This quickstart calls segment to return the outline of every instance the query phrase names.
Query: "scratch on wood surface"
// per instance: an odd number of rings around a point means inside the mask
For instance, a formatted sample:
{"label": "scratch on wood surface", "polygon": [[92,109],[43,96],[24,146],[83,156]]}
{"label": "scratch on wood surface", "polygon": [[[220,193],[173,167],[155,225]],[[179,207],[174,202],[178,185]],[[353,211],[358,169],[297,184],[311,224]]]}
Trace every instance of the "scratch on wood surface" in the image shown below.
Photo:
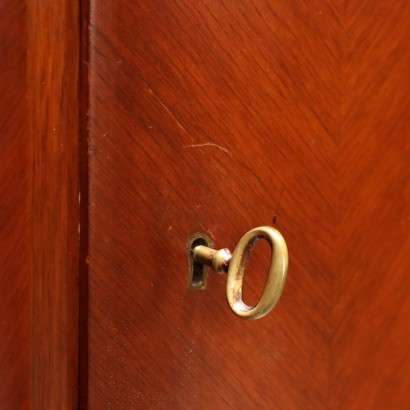
{"label": "scratch on wood surface", "polygon": [[162,100],[149,85],[145,80],[141,78],[142,81],[146,87],[149,93],[154,96],[154,97],[160,104],[170,116],[171,116],[178,126],[181,129],[188,135],[191,140],[193,140],[193,138],[187,131],[184,127],[178,120],[174,114]]}
{"label": "scratch on wood surface", "polygon": [[229,154],[229,150],[224,147],[219,145],[215,143],[208,142],[208,143],[193,144],[191,145],[184,146],[181,148],[199,148],[209,146],[215,147]]}

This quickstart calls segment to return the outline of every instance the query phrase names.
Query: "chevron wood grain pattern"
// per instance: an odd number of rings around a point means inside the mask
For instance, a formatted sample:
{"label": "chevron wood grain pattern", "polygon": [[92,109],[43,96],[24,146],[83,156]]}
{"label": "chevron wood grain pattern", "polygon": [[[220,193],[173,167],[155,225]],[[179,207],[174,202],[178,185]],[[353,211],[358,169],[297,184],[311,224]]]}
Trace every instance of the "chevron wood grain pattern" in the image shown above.
{"label": "chevron wood grain pattern", "polygon": [[406,352],[410,346],[410,247],[409,234],[410,196],[409,81],[410,52],[407,45],[410,34],[410,9],[406,2],[388,3],[354,2],[347,3],[345,8],[342,115],[342,131],[338,155],[338,223],[334,277],[335,290],[332,345],[333,357],[333,379],[335,408],[376,409],[381,408],[404,409],[410,407],[410,399],[406,392],[410,385],[410,360]]}
{"label": "chevron wood grain pattern", "polygon": [[78,2],[68,1],[5,0],[0,2],[0,205],[0,397],[0,408],[5,410],[26,409],[74,409],[77,405],[78,373],[78,294],[77,290],[78,270],[78,109],[79,15]]}
{"label": "chevron wood grain pattern", "polygon": [[[409,191],[408,84],[410,8],[408,2],[358,1],[184,1],[91,0],[89,42],[89,241],[88,396],[85,400],[90,409],[170,408],[221,409],[409,409],[410,362],[408,352],[410,341],[410,286]],[[207,290],[188,293],[186,243],[196,231],[212,236],[216,246],[234,248],[241,235],[253,227],[266,224],[276,226],[286,238],[291,256],[288,281],[279,305],[268,317],[256,322],[243,321],[231,314],[225,299],[225,277],[211,274]],[[245,300],[254,302],[262,291],[269,254],[265,243],[257,244],[245,283]]]}

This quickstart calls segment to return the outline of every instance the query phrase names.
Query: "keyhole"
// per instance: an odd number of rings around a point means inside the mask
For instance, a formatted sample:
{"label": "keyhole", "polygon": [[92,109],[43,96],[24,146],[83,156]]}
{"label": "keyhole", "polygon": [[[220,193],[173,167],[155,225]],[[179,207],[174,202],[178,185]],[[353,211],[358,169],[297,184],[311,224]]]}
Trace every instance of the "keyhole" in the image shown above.
{"label": "keyhole", "polygon": [[193,261],[192,254],[192,250],[197,246],[201,245],[209,247],[212,247],[213,244],[210,238],[203,234],[196,234],[191,240],[188,245],[189,270],[188,283],[188,288],[190,291],[203,290],[207,288],[208,275],[209,267],[197,262]]}

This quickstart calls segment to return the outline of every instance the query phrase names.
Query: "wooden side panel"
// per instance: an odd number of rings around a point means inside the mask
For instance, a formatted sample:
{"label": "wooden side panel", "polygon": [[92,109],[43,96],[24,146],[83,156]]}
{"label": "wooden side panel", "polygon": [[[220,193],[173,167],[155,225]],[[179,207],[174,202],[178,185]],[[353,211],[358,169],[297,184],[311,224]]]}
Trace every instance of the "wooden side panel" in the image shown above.
{"label": "wooden side panel", "polygon": [[26,66],[27,40],[26,7],[24,0],[0,1],[0,380],[0,407],[7,409],[21,409],[28,408],[29,401],[30,361],[30,285],[28,224],[29,156],[27,133]]}
{"label": "wooden side panel", "polygon": [[30,146],[30,175],[31,193],[29,206],[30,220],[31,282],[31,403],[34,409],[55,408],[75,408],[77,404],[78,376],[78,298],[79,206],[79,80],[79,2],[70,0],[56,1],[28,1],[29,64],[27,76],[28,80],[29,128],[28,135]]}
{"label": "wooden side panel", "polygon": [[77,1],[6,1],[0,1],[0,81],[1,85],[0,108],[0,248],[0,297],[1,301],[0,320],[0,408],[5,409],[72,409],[77,407],[78,365],[78,249],[79,243],[78,218],[78,109],[79,10]]}

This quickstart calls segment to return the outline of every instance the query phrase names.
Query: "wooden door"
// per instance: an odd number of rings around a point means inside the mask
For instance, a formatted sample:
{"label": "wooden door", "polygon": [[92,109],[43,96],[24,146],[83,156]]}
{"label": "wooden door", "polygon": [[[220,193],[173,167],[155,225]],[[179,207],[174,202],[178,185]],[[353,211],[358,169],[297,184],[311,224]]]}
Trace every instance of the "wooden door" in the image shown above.
{"label": "wooden door", "polygon": [[[205,409],[409,409],[410,363],[408,352],[410,337],[409,137],[408,86],[410,7],[407,1],[286,1],[272,0],[228,1],[90,0],[89,33],[88,164],[89,170],[88,307],[88,333],[83,332],[83,400],[90,409],[176,408]],[[216,246],[232,248],[248,229],[269,224],[281,231],[288,244],[290,262],[288,280],[279,305],[266,317],[258,321],[245,321],[234,315],[226,304],[225,277],[211,273],[205,291],[188,292],[187,242],[198,232],[210,235]],[[257,301],[265,283],[269,249],[263,241],[256,246],[245,282],[245,300],[250,303]]]}

